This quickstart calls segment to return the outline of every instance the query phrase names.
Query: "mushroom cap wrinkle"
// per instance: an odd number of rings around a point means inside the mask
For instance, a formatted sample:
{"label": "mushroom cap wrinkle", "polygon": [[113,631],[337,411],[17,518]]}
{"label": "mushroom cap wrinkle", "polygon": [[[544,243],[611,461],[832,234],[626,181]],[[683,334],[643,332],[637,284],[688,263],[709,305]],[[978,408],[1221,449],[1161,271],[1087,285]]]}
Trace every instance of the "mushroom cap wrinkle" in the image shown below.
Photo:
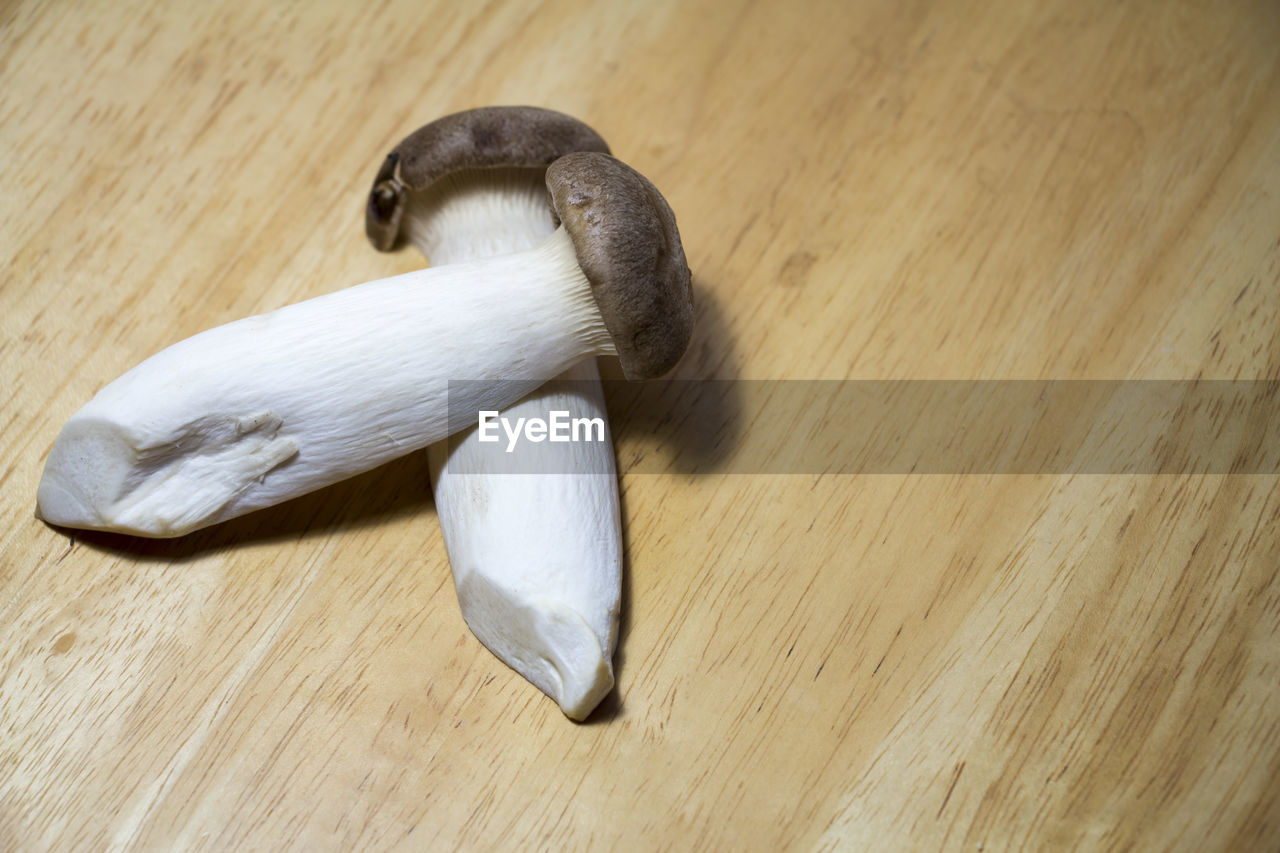
{"label": "mushroom cap wrinkle", "polygon": [[448,173],[468,168],[546,167],[561,156],[575,152],[609,153],[609,146],[591,127],[569,116],[543,108],[524,106],[520,107],[484,107],[456,113],[425,125],[401,141],[387,156],[378,173],[366,205],[366,234],[377,249],[387,251],[394,247],[401,230],[401,221],[407,202],[407,191],[423,190]]}
{"label": "mushroom cap wrinkle", "polygon": [[675,366],[689,344],[694,320],[691,292],[691,276],[672,210],[651,182],[623,162],[604,154],[580,153],[564,156],[548,167],[546,180],[554,208],[574,244],[579,263],[590,282],[605,325],[612,336],[626,378],[634,380],[659,377]]}

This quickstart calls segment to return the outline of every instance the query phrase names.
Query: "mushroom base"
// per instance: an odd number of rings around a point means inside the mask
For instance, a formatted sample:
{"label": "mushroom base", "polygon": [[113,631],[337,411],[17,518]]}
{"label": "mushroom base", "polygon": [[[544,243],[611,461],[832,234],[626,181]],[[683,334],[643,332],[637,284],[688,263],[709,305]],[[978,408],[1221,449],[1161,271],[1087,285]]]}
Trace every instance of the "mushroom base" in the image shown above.
{"label": "mushroom base", "polygon": [[[611,660],[616,640],[621,592],[622,551],[619,506],[611,440],[576,442],[516,446],[514,454],[496,454],[479,443],[474,427],[428,448],[437,509],[461,607],[475,635],[502,660],[554,699],[569,717],[581,720],[608,692],[613,682]],[[506,417],[542,417],[554,410],[607,415],[594,360],[587,360],[502,412]],[[563,473],[518,474],[522,456],[535,450],[554,459]],[[511,467],[493,468],[495,460]]]}

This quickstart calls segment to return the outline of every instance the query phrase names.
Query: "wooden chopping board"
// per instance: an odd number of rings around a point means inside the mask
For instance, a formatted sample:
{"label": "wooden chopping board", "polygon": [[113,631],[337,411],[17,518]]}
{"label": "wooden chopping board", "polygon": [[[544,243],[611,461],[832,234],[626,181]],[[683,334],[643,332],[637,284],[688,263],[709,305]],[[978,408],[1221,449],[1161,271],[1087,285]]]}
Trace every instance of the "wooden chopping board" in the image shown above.
{"label": "wooden chopping board", "polygon": [[[794,473],[623,471],[627,566],[617,690],[587,725],[577,725],[479,645],[460,619],[421,454],[308,497],[174,541],[146,541],[52,529],[33,518],[36,483],[56,431],[97,389],[161,347],[216,324],[420,265],[413,253],[375,254],[362,234],[363,197],[385,151],[418,124],[464,107],[531,102],[582,117],[663,190],[678,215],[698,294],[698,333],[675,377],[690,380],[1280,380],[1280,6],[1272,2],[938,2],[366,3],[10,2],[0,6],[0,352],[6,389],[0,455],[0,849],[1054,849],[1274,849],[1280,846],[1280,486],[1274,471]],[[620,460],[648,445],[639,426],[619,435]]]}

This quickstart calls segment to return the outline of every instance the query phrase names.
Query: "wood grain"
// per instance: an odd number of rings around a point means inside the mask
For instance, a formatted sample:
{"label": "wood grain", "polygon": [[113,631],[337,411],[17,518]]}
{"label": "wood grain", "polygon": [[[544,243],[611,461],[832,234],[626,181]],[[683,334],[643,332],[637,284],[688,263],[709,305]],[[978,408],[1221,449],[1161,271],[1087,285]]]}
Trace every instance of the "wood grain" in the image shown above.
{"label": "wood grain", "polygon": [[[252,3],[13,2],[0,6],[0,355],[6,385],[0,460],[0,849],[840,848],[1258,850],[1280,848],[1280,486],[1275,475],[622,475],[628,561],[618,691],[589,723],[579,726],[477,644],[459,617],[421,456],[177,541],[153,542],[52,530],[32,517],[42,462],[61,424],[101,386],[162,346],[216,324],[417,265],[412,253],[375,254],[361,232],[363,196],[385,150],[416,125],[453,110],[490,103],[536,103],[581,116],[664,191],[678,216],[697,287],[699,329],[678,378],[1280,379],[1280,6],[1266,0],[1234,2],[732,2]],[[624,434],[620,456],[644,442]]]}

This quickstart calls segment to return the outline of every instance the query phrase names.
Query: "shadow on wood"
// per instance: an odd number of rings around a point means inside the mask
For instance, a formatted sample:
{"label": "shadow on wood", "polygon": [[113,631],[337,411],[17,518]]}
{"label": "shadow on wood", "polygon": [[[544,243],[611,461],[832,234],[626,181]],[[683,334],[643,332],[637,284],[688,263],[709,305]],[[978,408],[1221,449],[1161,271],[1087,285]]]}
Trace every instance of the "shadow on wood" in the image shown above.
{"label": "shadow on wood", "polygon": [[419,514],[432,506],[426,452],[416,452],[373,470],[289,501],[173,539],[151,539],[107,532],[56,528],[77,542],[99,550],[128,555],[140,560],[167,562],[183,562],[208,553],[251,543],[292,540],[344,531],[361,529],[410,515]]}

